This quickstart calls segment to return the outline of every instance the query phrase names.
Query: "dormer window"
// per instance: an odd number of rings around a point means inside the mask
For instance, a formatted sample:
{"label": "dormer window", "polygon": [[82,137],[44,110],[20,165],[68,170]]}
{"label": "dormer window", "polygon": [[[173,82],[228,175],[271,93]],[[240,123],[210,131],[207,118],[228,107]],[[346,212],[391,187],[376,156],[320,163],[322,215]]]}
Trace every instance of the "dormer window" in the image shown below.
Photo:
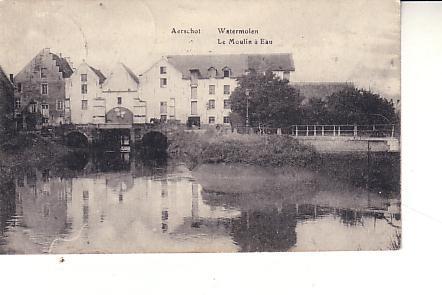
{"label": "dormer window", "polygon": [[215,78],[217,75],[217,71],[214,67],[210,67],[208,70],[208,74],[209,78]]}
{"label": "dormer window", "polygon": [[230,68],[226,67],[223,69],[223,77],[225,78],[229,78],[231,76],[231,72]]}

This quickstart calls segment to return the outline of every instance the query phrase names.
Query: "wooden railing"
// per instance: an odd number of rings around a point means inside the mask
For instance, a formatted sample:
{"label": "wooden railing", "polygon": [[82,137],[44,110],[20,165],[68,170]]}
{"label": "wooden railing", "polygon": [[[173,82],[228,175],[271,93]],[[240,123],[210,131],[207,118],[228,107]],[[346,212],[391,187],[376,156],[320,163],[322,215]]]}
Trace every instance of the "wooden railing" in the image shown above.
{"label": "wooden railing", "polygon": [[297,137],[314,137],[331,136],[338,137],[342,136],[353,137],[399,137],[400,133],[398,128],[393,124],[378,124],[374,125],[294,125],[287,127],[278,128],[270,127],[246,127],[244,126],[236,127],[237,132],[243,134],[255,134],[264,135],[268,134],[289,135]]}

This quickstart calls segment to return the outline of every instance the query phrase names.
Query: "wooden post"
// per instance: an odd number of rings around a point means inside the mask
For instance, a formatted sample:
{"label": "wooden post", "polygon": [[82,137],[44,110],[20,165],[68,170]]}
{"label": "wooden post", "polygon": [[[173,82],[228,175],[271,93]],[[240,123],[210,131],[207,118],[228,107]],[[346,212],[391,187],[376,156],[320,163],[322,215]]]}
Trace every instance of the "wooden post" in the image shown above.
{"label": "wooden post", "polygon": [[333,125],[333,136],[336,136],[336,127],[337,126]]}
{"label": "wooden post", "polygon": [[277,135],[282,135],[282,131],[281,128],[277,128]]}
{"label": "wooden post", "polygon": [[298,137],[298,125],[296,125],[295,128],[295,136]]}
{"label": "wooden post", "polygon": [[324,125],[322,125],[322,136],[324,136]]}
{"label": "wooden post", "polygon": [[316,136],[316,125],[314,125],[314,136]]}
{"label": "wooden post", "polygon": [[357,137],[357,126],[355,123],[353,133],[354,133],[354,137]]}
{"label": "wooden post", "polygon": [[395,125],[393,124],[392,126],[391,137],[394,137]]}
{"label": "wooden post", "polygon": [[340,136],[341,131],[341,127],[339,124],[338,126],[338,136]]}
{"label": "wooden post", "polygon": [[308,136],[309,131],[308,126],[307,124],[306,129],[306,136]]}

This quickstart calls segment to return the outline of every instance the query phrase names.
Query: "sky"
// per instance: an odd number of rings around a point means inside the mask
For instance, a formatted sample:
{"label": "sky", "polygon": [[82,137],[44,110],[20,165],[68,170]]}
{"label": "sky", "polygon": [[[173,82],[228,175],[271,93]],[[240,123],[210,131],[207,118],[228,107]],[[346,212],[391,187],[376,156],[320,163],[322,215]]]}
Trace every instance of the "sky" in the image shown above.
{"label": "sky", "polygon": [[[398,0],[274,0],[200,0],[196,1],[186,0],[100,0],[55,1],[37,0],[0,0],[0,64],[6,72],[17,74],[42,48],[50,48],[53,53],[61,53],[65,57],[70,57],[75,66],[84,61],[108,74],[116,62],[123,62],[139,75],[145,71],[162,56],[174,54],[282,53],[292,53],[295,65],[295,80],[307,82],[354,82],[357,87],[369,89],[388,98],[400,98],[400,4]],[[261,45],[218,45],[218,38],[226,40],[226,36],[218,34],[219,27],[235,29],[258,29],[259,35],[230,36],[239,39],[270,39],[273,44]],[[170,34],[173,29],[201,29],[201,34]]]}

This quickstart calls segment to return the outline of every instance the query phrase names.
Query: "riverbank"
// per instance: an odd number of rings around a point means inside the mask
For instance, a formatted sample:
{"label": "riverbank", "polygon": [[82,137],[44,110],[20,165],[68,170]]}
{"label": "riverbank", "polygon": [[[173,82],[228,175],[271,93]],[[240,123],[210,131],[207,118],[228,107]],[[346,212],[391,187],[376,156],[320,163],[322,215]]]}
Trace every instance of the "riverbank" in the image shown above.
{"label": "riverbank", "polygon": [[348,182],[358,187],[362,187],[371,190],[386,193],[398,193],[400,189],[400,153],[377,152],[368,154],[359,152],[345,153],[318,153],[312,146],[301,144],[294,137],[273,135],[264,136],[231,134],[220,134],[213,132],[198,133],[194,132],[183,132],[176,135],[170,142],[168,153],[171,158],[183,161],[191,169],[195,169],[202,165],[222,163],[227,164],[241,164],[265,167],[301,167],[337,179]]}
{"label": "riverbank", "polygon": [[312,147],[300,144],[296,139],[288,136],[265,136],[230,134],[220,134],[213,132],[198,133],[194,132],[182,132],[176,134],[170,142],[168,149],[168,153],[171,158],[177,158],[182,160],[191,168],[195,167],[202,164],[221,163],[237,163],[264,166],[296,166],[305,167],[314,162],[318,155]]}
{"label": "riverbank", "polygon": [[50,138],[46,138],[40,135],[29,133],[24,134],[19,134],[9,138],[0,144],[0,179],[6,180],[13,170],[29,167],[48,167],[57,163],[60,159],[68,154],[71,150],[71,149],[61,144],[56,142]]}

